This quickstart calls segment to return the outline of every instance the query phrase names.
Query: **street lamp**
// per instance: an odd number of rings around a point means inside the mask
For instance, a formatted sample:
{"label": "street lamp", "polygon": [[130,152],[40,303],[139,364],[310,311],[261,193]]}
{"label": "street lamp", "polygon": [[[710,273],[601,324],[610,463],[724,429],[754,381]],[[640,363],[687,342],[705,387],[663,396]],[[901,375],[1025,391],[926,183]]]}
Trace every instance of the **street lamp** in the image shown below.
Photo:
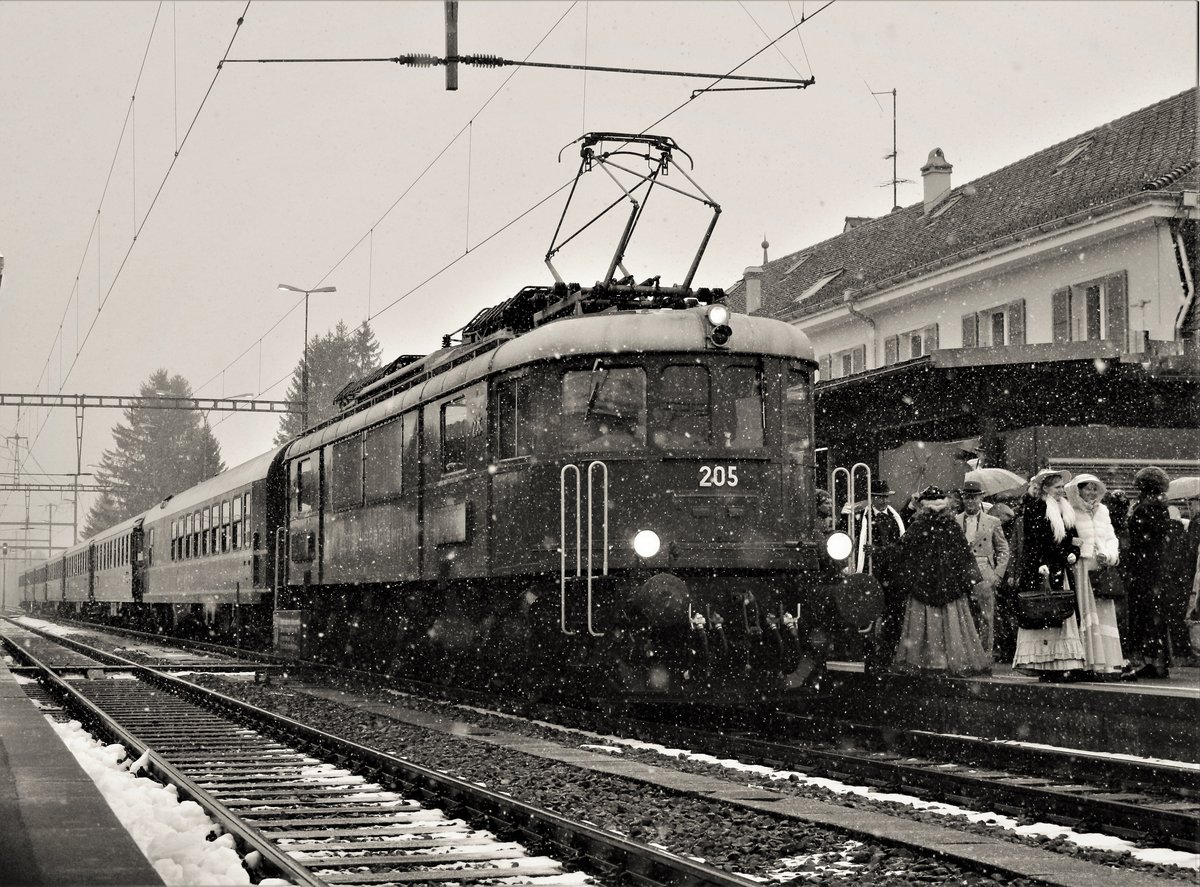
{"label": "street lamp", "polygon": [[304,289],[281,283],[277,286],[280,291],[303,293],[305,298],[304,305],[304,346],[302,364],[302,430],[306,430],[308,426],[309,400],[308,361],[308,301],[310,293],[329,293],[336,292],[336,287],[331,286],[309,289]]}

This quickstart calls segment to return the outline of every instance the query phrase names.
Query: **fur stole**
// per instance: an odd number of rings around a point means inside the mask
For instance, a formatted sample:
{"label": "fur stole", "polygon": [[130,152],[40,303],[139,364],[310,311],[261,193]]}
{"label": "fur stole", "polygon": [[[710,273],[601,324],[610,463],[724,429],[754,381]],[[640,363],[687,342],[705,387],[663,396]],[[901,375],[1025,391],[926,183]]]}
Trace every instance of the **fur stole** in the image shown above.
{"label": "fur stole", "polygon": [[1051,526],[1055,542],[1060,543],[1066,538],[1067,528],[1075,526],[1076,518],[1071,502],[1066,498],[1058,499],[1048,495],[1044,500],[1047,518]]}

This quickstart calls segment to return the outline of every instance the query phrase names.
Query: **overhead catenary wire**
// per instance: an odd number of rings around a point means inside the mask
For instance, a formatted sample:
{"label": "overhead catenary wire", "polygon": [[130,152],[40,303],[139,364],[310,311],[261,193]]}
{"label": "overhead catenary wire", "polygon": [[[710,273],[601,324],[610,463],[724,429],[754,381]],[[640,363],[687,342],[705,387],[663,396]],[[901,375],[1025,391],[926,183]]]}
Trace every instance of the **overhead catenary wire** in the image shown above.
{"label": "overhead catenary wire", "polygon": [[[507,86],[520,70],[511,72],[470,117],[467,123],[454,134],[437,154],[359,239],[353,243],[334,265],[321,276],[316,285],[321,285],[369,238],[373,241],[374,232],[449,150],[468,128],[488,107],[491,103]],[[526,58],[532,56],[560,25],[579,3],[575,0],[559,17],[527,53]],[[301,304],[301,299],[266,332],[259,337],[259,341],[277,327],[284,317]],[[197,390],[202,390],[219,376],[219,372],[199,386]],[[246,353],[245,351],[223,368],[222,372],[235,364]],[[367,322],[376,316],[371,314],[368,306]],[[260,391],[259,395],[272,389],[274,385]]]}
{"label": "overhead catenary wire", "polygon": [[[686,78],[714,78],[756,82],[786,84],[803,88],[815,82],[810,78],[786,78],[751,75],[716,74],[712,73],[549,62],[518,61],[487,54],[475,54],[444,57],[428,54],[407,54],[389,57],[285,58],[229,59],[229,63],[273,64],[277,63],[308,64],[331,63],[345,64],[362,63],[390,63],[408,67],[429,67],[453,64],[480,67],[523,67],[591,72]],[[774,46],[777,40],[766,47]]]}
{"label": "overhead catenary wire", "polygon": [[[93,222],[88,234],[74,281],[71,294],[66,302],[56,335],[56,340],[61,336],[64,324],[72,301],[78,299],[78,283],[93,242],[96,237],[102,211],[119,157],[126,131],[129,127],[136,97],[155,32],[161,10],[161,1],[156,10],[134,86],[131,99],[124,118],[96,211],[93,216]],[[35,384],[35,390],[41,385],[42,379],[46,374],[53,356],[54,342],[52,342],[46,362]],[[79,350],[78,333],[77,328],[76,347]]]}
{"label": "overhead catenary wire", "polygon": [[[165,172],[140,224],[136,229],[129,245],[99,305],[96,313],[82,339],[77,345],[76,353],[59,383],[58,394],[62,392],[76,365],[82,352],[95,328],[101,313],[117,284],[141,233],[148,221],[202,112],[223,69],[223,63],[232,47],[245,20],[245,15],[250,6],[251,0],[247,0],[241,16],[237,20],[235,27],[225,51],[188,127]],[[36,444],[45,428],[50,414],[49,410],[33,437],[30,449]],[[148,55],[149,44],[146,51]]]}

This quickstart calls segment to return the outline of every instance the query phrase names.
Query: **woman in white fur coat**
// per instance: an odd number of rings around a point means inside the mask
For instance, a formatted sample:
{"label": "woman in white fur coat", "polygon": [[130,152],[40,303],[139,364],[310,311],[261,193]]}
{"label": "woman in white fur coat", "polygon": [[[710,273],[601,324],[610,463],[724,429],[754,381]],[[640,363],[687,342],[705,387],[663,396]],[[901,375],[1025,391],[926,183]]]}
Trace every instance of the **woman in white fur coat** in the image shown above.
{"label": "woman in white fur coat", "polygon": [[[1065,495],[1064,484],[1072,478],[1069,472],[1044,469],[1032,478],[1023,501],[1022,526],[1023,538],[1021,563],[1018,567],[1018,592],[1039,591],[1043,585],[1043,576],[1053,589],[1063,589],[1074,585],[1073,567],[1078,559],[1072,543],[1075,521],[1074,510]],[[1034,673],[1043,681],[1074,680],[1085,667],[1084,654],[1075,612],[1060,623],[1040,628],[1018,628],[1013,668]]]}
{"label": "woman in white fur coat", "polygon": [[1084,652],[1085,669],[1100,678],[1119,676],[1127,661],[1122,652],[1114,599],[1094,597],[1089,572],[1114,568],[1119,561],[1119,546],[1107,508],[1101,501],[1107,492],[1106,485],[1093,474],[1079,474],[1064,486],[1075,515],[1075,538],[1078,549],[1078,559],[1074,567],[1074,572],[1080,635]]}

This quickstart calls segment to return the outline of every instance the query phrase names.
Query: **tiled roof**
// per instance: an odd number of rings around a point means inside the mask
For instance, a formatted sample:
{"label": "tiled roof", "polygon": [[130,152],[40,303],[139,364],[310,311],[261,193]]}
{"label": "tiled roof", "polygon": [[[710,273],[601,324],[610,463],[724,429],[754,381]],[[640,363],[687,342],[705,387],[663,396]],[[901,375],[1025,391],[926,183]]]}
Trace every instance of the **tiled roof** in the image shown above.
{"label": "tiled roof", "polygon": [[[986,250],[994,241],[1116,202],[1146,200],[1160,194],[1200,188],[1200,173],[1196,158],[1196,90],[1189,90],[1059,143],[969,183],[954,188],[940,204],[955,203],[936,216],[924,214],[923,201],[862,224],[825,241],[769,262],[762,277],[763,303],[758,313],[792,318],[809,314],[842,302],[845,291],[863,292],[878,289],[955,259]],[[794,300],[825,275],[841,268],[844,272],[798,304]],[[746,303],[742,281],[729,288],[731,306],[740,310]],[[786,273],[805,252],[810,257],[790,273]],[[1066,162],[1062,162],[1080,146],[1085,146]]]}

